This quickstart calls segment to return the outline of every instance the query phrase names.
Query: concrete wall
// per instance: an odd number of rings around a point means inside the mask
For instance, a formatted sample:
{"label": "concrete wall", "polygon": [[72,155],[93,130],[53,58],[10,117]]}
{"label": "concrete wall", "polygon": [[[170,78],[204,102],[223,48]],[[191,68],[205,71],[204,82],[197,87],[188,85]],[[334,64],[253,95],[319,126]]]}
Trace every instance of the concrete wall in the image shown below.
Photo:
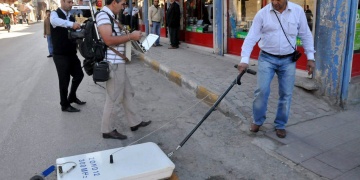
{"label": "concrete wall", "polygon": [[350,27],[352,18],[354,12],[351,12],[351,4],[356,0],[318,0],[316,21],[315,42],[315,48],[317,52],[315,56],[317,69],[315,78],[320,84],[320,89],[317,93],[322,96],[328,97],[331,103],[335,105],[344,106],[346,103],[349,84],[349,67],[352,59],[349,59],[349,53],[352,53],[352,45],[348,43],[352,36],[353,29]]}

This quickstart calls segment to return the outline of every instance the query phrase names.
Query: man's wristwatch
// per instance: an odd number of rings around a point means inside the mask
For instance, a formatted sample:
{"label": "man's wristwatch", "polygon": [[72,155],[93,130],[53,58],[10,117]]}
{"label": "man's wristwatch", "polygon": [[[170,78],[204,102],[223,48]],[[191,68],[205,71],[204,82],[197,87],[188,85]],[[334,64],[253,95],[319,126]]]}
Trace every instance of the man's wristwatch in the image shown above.
{"label": "man's wristwatch", "polygon": [[315,59],[308,59],[308,61],[314,61],[315,63]]}

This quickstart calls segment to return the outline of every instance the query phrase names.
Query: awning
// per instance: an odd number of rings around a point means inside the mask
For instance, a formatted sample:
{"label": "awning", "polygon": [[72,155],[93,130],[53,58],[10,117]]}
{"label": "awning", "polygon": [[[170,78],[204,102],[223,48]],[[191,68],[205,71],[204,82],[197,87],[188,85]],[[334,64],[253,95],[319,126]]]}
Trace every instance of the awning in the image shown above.
{"label": "awning", "polygon": [[20,13],[16,7],[11,7],[9,8],[13,9],[14,13],[14,15],[18,15]]}
{"label": "awning", "polygon": [[10,7],[8,4],[1,4],[0,2],[0,6],[1,14],[13,14],[14,12],[15,11],[11,8]]}
{"label": "awning", "polygon": [[30,10],[31,11],[35,9],[29,4],[26,4],[25,7],[25,11],[28,10]]}

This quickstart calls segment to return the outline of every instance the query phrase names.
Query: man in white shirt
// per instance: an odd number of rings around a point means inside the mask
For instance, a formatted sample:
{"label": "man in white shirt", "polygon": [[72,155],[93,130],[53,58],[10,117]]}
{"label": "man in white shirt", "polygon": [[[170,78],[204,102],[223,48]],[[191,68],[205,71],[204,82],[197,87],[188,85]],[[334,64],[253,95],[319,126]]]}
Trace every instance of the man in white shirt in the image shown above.
{"label": "man in white shirt", "polygon": [[124,23],[125,21],[124,25],[129,25],[130,27],[131,16],[130,11],[130,7],[129,9],[128,4],[126,1],[124,4],[125,10],[124,8],[123,14],[125,15],[125,19]]}
{"label": "man in white shirt", "polygon": [[132,8],[132,12],[131,16],[132,14],[131,21],[131,29],[134,30],[138,30],[138,21],[139,17],[138,15],[139,11],[138,7],[137,7],[135,2],[132,2],[133,7]]}
{"label": "man in white shirt", "polygon": [[285,138],[286,134],[285,127],[288,120],[293,89],[295,78],[296,63],[293,61],[294,53],[296,46],[296,37],[299,36],[302,40],[305,51],[308,61],[307,65],[308,75],[312,74],[315,68],[313,37],[308,26],[305,14],[302,7],[286,0],[272,0],[269,4],[260,10],[255,16],[251,27],[242,47],[241,57],[241,61],[237,68],[241,73],[247,68],[253,47],[257,42],[261,50],[258,61],[257,88],[254,95],[253,110],[253,115],[254,119],[249,130],[255,133],[259,131],[260,127],[266,119],[266,114],[268,98],[270,93],[270,85],[275,73],[277,73],[279,85],[279,97],[277,113],[274,121],[276,134],[280,138]]}
{"label": "man in white shirt", "polygon": [[[130,127],[131,131],[135,131],[140,127],[144,127],[150,124],[152,121],[144,122],[136,113],[136,108],[133,96],[135,95],[126,73],[125,60],[110,49],[107,50],[105,61],[106,59],[109,63],[110,69],[110,78],[106,83],[106,100],[102,120],[101,131],[104,138],[118,139],[122,140],[128,137],[118,132],[114,126],[116,118],[119,110],[118,106],[122,103],[125,113],[124,113]],[[131,33],[123,34],[118,24],[115,19],[115,14],[119,13],[124,3],[125,5],[125,0],[105,0],[106,4],[98,14],[96,17],[97,26],[101,37],[105,44],[112,47],[124,55],[125,49],[125,43],[131,40],[137,41],[141,39],[141,31],[134,31]],[[110,15],[113,21],[113,28],[109,15]]]}

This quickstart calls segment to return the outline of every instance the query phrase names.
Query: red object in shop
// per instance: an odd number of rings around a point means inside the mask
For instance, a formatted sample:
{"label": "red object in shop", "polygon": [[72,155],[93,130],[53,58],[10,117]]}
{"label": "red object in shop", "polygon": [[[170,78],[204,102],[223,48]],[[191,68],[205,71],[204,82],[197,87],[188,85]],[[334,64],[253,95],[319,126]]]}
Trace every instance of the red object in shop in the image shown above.
{"label": "red object in shop", "polygon": [[185,42],[188,43],[203,46],[213,48],[213,33],[201,33],[186,31],[185,34]]}
{"label": "red object in shop", "polygon": [[140,31],[145,32],[145,26],[146,25],[142,24],[140,26]]}
{"label": "red object in shop", "polygon": [[352,66],[351,77],[360,76],[360,53],[354,53],[353,58]]}
{"label": "red object in shop", "polygon": [[[235,55],[240,56],[241,50],[242,44],[243,46],[244,39],[228,38],[228,45],[227,43],[228,50],[228,54],[232,54]],[[307,61],[306,56],[304,53],[304,49],[302,47],[298,47],[298,50],[303,54],[297,62],[296,67],[298,69],[306,70]],[[250,57],[257,60],[259,56],[260,50],[260,49],[257,44],[254,47]]]}
{"label": "red object in shop", "polygon": [[161,28],[160,31],[160,36],[162,37],[166,37],[166,28],[164,27],[165,28]]}

